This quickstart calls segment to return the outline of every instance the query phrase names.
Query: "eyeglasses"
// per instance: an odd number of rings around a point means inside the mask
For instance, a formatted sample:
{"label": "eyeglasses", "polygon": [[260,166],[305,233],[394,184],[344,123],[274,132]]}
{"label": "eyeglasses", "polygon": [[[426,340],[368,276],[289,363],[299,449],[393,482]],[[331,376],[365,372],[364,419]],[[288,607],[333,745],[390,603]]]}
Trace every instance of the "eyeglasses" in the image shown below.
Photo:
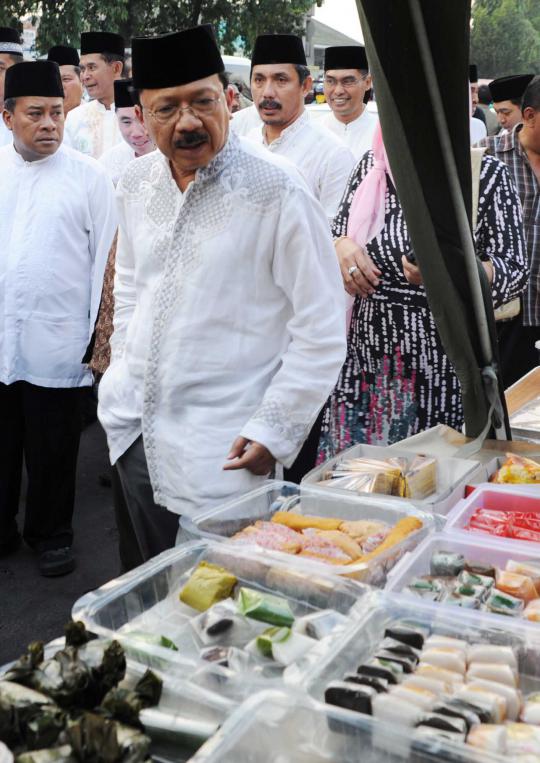
{"label": "eyeglasses", "polygon": [[332,77],[324,77],[324,83],[327,87],[331,88],[335,88],[338,84],[347,89],[355,86],[366,79],[365,75],[364,77],[359,78],[351,77],[346,77],[342,79],[338,80]]}
{"label": "eyeglasses", "polygon": [[217,104],[222,101],[221,95],[215,98],[206,97],[194,99],[189,106],[185,107],[174,105],[165,105],[155,110],[146,109],[147,113],[156,121],[161,124],[171,123],[179,118],[184,111],[188,111],[197,118],[206,117],[216,112]]}

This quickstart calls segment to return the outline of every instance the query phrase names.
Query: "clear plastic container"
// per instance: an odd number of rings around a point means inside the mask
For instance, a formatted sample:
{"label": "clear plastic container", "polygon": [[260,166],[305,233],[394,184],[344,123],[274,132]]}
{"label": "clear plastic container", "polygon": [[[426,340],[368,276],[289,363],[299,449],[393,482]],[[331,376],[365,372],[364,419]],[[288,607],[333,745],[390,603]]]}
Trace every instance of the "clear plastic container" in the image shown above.
{"label": "clear plastic container", "polygon": [[[507,561],[511,559],[516,561],[540,564],[540,550],[531,544],[514,541],[505,541],[489,536],[467,533],[436,533],[425,539],[414,551],[402,558],[389,575],[385,590],[389,592],[397,593],[419,604],[438,609],[443,608],[454,613],[454,617],[461,619],[467,610],[440,602],[427,602],[418,596],[407,591],[407,587],[413,578],[430,574],[430,561],[435,551],[448,551],[463,554],[468,561],[489,564],[504,570]],[[519,617],[510,617],[481,610],[471,610],[480,626],[498,627],[503,623],[511,623],[513,628],[523,620]]]}
{"label": "clear plastic container", "polygon": [[[269,521],[277,510],[289,510],[308,515],[341,518],[347,520],[374,519],[394,524],[400,519],[407,516],[416,516],[423,522],[423,527],[407,536],[403,541],[365,563],[341,565],[328,564],[275,551],[269,552],[272,556],[285,562],[291,559],[317,574],[346,576],[370,585],[383,586],[387,572],[405,552],[416,546],[420,540],[435,528],[435,521],[433,517],[400,499],[389,499],[385,496],[359,495],[343,492],[336,493],[309,486],[269,480],[261,487],[224,506],[213,509],[194,518],[181,517],[181,527],[190,537],[201,537],[216,540],[225,540],[258,520]],[[283,495],[287,495],[287,502],[283,504],[277,502]]]}
{"label": "clear plastic container", "polygon": [[[437,491],[431,496],[422,500],[403,499],[383,496],[390,501],[405,501],[431,514],[445,516],[459,499],[463,498],[465,486],[476,478],[485,479],[485,467],[476,461],[456,458],[437,458]],[[302,484],[320,487],[321,489],[343,494],[350,494],[350,492],[336,488],[328,488],[320,484],[324,474],[342,461],[361,457],[383,460],[394,457],[404,457],[410,459],[414,454],[409,450],[402,450],[396,445],[388,447],[384,447],[365,445],[355,445],[317,467],[305,476]]]}
{"label": "clear plastic container", "polygon": [[[476,530],[469,530],[465,527],[476,510],[480,508],[496,511],[537,513],[540,520],[540,492],[537,486],[521,485],[501,485],[488,483],[479,485],[469,497],[459,502],[448,515],[445,527],[445,532],[464,532],[468,535],[486,537],[496,537],[500,540],[505,540],[504,536],[496,536]],[[519,541],[526,542],[526,538]]]}
{"label": "clear plastic container", "polygon": [[257,694],[238,708],[214,737],[205,744],[193,758],[191,763],[402,763],[407,760],[411,763],[502,763],[505,759],[499,756],[481,753],[465,746],[441,741],[413,742],[411,736],[398,727],[380,723],[369,717],[314,701],[304,694],[279,691],[266,691]]}
{"label": "clear plastic container", "polygon": [[[173,676],[194,682],[199,686],[238,701],[253,692],[254,688],[284,684],[294,663],[278,673],[271,664],[265,671],[253,670],[252,664],[225,668],[199,658],[200,645],[195,637],[192,622],[200,614],[179,602],[179,593],[194,568],[202,561],[218,564],[234,574],[241,585],[286,597],[296,618],[328,608],[346,616],[343,629],[352,624],[351,612],[358,599],[370,591],[356,582],[313,574],[290,560],[285,564],[269,556],[263,549],[242,547],[202,540],[185,544],[162,554],[133,571],[82,597],[73,607],[73,619],[83,621],[88,629],[106,638],[115,638],[121,642],[130,658]],[[178,647],[178,652],[137,639],[136,631],[167,637]],[[333,634],[316,642],[316,646],[309,651],[306,666],[319,660],[332,645]]]}
{"label": "clear plastic container", "polygon": [[[157,706],[143,710],[140,717],[146,732],[152,740],[151,755],[155,763],[183,763],[189,760],[195,751],[214,734],[236,707],[236,703],[211,691],[206,690],[195,684],[154,668],[154,672],[161,680],[163,685],[160,700]],[[95,667],[100,664],[104,650],[111,640],[101,638],[89,642],[78,650],[80,656],[88,665]],[[134,660],[128,659],[125,679],[118,685],[122,688],[133,689],[147,668]],[[45,659],[50,659],[65,646],[65,639],[61,637],[45,645],[44,654]],[[0,677],[11,666],[6,664],[0,671]]]}

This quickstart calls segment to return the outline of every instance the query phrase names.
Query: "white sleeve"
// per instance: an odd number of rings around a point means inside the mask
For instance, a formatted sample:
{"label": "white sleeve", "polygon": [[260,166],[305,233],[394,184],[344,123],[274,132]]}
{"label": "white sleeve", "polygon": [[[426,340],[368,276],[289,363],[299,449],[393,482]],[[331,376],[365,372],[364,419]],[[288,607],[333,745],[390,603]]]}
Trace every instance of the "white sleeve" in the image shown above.
{"label": "white sleeve", "polygon": [[121,180],[116,191],[119,224],[115,269],[114,292],[114,330],[110,340],[112,362],[123,355],[128,326],[135,309],[136,299],[135,276],[135,263],[132,245],[127,230],[125,215],[125,199]]}
{"label": "white sleeve", "polygon": [[284,193],[273,258],[273,275],[275,282],[289,299],[293,313],[287,325],[290,342],[282,358],[280,367],[271,382],[258,409],[242,430],[241,435],[266,446],[275,458],[287,467],[292,465],[318,414],[336,384],[346,353],[346,335],[344,301],[342,281],[326,218],[320,204],[309,194],[296,185]]}
{"label": "white sleeve", "polygon": [[336,214],[350,175],[355,166],[356,162],[354,155],[345,144],[336,146],[334,150],[328,153],[325,158],[320,179],[320,188],[319,199],[329,221],[332,222]]}
{"label": "white sleeve", "polygon": [[89,196],[90,220],[90,253],[92,260],[92,283],[90,309],[89,340],[93,332],[99,309],[101,298],[105,268],[117,226],[116,206],[114,196],[114,186],[104,170],[96,165],[96,169],[93,173],[93,179],[88,190]]}

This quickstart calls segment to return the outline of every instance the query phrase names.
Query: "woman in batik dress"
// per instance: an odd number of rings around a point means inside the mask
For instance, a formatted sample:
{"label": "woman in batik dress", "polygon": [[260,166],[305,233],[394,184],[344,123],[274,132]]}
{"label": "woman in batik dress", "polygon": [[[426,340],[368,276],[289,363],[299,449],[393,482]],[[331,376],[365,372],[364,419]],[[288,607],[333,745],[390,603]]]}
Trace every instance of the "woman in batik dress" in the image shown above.
{"label": "woman in batik dress", "polygon": [[[324,411],[319,453],[319,462],[356,443],[383,445],[394,443],[440,423],[459,429],[464,423],[459,381],[443,348],[428,304],[419,269],[409,265],[403,256],[413,251],[403,213],[390,175],[386,172],[385,213],[380,233],[365,246],[366,261],[378,283],[366,297],[355,297],[348,337],[348,354],[336,387]],[[475,234],[477,254],[488,263],[486,269],[491,280],[494,306],[498,307],[519,295],[525,287],[528,277],[523,236],[520,203],[506,166],[492,157],[484,156],[481,165],[477,222]],[[351,176],[333,225],[333,238],[344,240],[347,234],[351,204],[358,187],[374,164],[373,152],[369,151],[362,158]],[[339,260],[348,245],[335,241]],[[347,273],[341,261],[342,272]]]}

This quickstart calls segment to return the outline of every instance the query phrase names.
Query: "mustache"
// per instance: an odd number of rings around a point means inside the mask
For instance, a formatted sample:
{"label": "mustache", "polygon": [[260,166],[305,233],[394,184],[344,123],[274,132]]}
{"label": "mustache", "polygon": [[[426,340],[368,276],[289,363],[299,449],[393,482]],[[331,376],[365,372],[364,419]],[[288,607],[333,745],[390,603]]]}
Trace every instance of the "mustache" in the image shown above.
{"label": "mustache", "polygon": [[272,109],[281,109],[282,107],[280,103],[274,100],[270,99],[262,99],[259,103],[259,108]]}
{"label": "mustache", "polygon": [[174,143],[175,148],[188,148],[194,145],[201,143],[208,142],[208,136],[206,133],[198,132],[186,132],[181,138],[177,139]]}

